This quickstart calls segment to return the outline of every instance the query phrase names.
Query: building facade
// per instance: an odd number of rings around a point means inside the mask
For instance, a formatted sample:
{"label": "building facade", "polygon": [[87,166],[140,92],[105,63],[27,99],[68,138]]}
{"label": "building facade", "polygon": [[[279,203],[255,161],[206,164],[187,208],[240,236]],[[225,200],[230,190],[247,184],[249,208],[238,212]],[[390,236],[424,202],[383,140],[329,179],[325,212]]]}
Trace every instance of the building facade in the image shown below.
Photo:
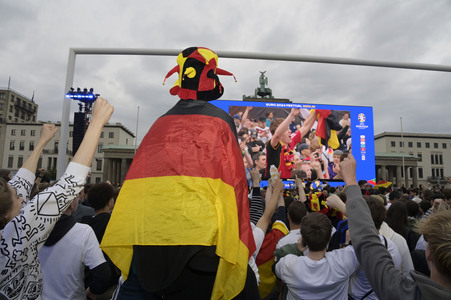
{"label": "building facade", "polygon": [[[383,132],[375,136],[376,167],[378,178],[394,182],[388,179],[403,179],[398,181],[407,187],[422,185],[426,187],[430,184],[438,184],[442,186],[446,184],[446,177],[451,177],[451,135],[445,134],[402,133],[398,132]],[[404,162],[404,170],[402,167]]]}
{"label": "building facade", "polygon": [[4,149],[7,148],[5,139],[7,131],[6,130],[6,123],[35,123],[37,119],[38,105],[31,99],[9,88],[0,88],[0,145],[4,146],[0,146],[0,159],[4,154]]}
{"label": "building facade", "polygon": [[[43,122],[35,123],[5,123],[3,127],[2,135],[4,135],[3,154],[0,158],[0,168],[7,169],[14,173],[22,166],[24,161],[31,153],[39,140],[40,132]],[[91,173],[90,182],[95,183],[107,180],[103,175],[104,171],[104,158],[103,147],[114,145],[122,145],[126,147],[133,147],[134,141],[134,134],[119,122],[114,124],[107,124],[102,131],[100,140],[96,151],[91,169]],[[60,136],[60,131],[58,131],[55,136],[46,146],[38,163],[38,168],[44,168],[49,171],[57,168],[58,147]],[[69,136],[66,165],[67,165],[73,156],[72,150],[72,142],[73,124],[69,124]],[[58,121],[55,125],[59,127],[61,125]]]}

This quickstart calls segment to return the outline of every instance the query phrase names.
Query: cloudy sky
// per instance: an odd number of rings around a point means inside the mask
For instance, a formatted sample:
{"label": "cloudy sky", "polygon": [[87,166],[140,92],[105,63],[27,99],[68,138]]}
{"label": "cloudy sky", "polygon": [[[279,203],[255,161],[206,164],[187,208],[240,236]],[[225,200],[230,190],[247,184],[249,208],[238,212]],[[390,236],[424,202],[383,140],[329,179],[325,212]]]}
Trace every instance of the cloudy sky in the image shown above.
{"label": "cloudy sky", "polygon": [[[204,46],[216,51],[232,51],[336,57],[399,62],[451,65],[451,1],[423,0],[396,1],[392,0],[368,1],[357,0],[337,1],[260,1],[231,0],[225,1],[164,1],[72,0],[60,1],[0,0],[0,87],[7,87],[9,79],[11,88],[29,97],[35,92],[35,100],[39,105],[39,120],[61,121],[69,48],[124,48],[181,50],[191,46]],[[274,96],[302,103],[373,106],[376,133],[387,131],[400,131],[400,120],[402,116],[404,132],[451,133],[451,73],[443,72],[292,62],[235,59],[219,57],[219,66],[235,74],[238,83],[229,77],[220,78],[226,90],[222,99],[241,100],[243,94],[250,95],[258,85],[259,71],[266,71]],[[117,108],[111,122],[120,122],[135,133],[138,105],[140,109],[138,136],[140,140],[155,120],[179,100],[168,92],[176,76],[169,78],[166,86],[161,85],[165,75],[176,63],[176,56],[130,56],[78,55],[76,62],[74,87],[92,87]],[[72,106],[71,115],[77,109],[75,101]]]}

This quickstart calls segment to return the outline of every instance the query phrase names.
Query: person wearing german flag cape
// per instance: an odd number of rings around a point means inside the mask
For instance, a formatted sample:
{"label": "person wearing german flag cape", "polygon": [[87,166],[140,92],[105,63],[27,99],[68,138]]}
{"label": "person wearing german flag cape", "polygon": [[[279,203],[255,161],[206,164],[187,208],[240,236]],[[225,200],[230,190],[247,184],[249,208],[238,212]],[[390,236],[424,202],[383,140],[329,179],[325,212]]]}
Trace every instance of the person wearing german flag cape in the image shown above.
{"label": "person wearing german flag cape", "polygon": [[[170,90],[171,95],[178,95],[181,100],[153,124],[138,149],[123,184],[101,245],[103,250],[120,270],[125,281],[120,290],[130,281],[145,290],[143,299],[254,299],[251,293],[258,295],[254,273],[248,268],[249,257],[256,250],[250,223],[246,176],[233,120],[228,113],[207,102],[221,97],[224,91],[217,75],[234,75],[217,67],[218,56],[212,50],[200,47],[192,47],[184,50],[177,57],[178,65],[167,74],[166,78],[177,72],[179,76],[177,82]],[[137,299],[125,296],[121,299]]]}

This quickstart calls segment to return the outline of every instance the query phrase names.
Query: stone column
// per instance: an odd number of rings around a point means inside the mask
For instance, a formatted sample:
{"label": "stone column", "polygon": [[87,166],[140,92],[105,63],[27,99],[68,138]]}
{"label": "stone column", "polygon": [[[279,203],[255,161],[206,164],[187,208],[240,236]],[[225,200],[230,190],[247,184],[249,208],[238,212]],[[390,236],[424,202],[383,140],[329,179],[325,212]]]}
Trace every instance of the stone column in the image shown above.
{"label": "stone column", "polygon": [[396,186],[399,187],[401,186],[401,166],[396,166]]}
{"label": "stone column", "polygon": [[392,166],[388,166],[388,180],[389,182],[393,182],[394,177],[393,174],[394,167]]}
{"label": "stone column", "polygon": [[382,165],[381,168],[381,179],[387,181],[387,175],[386,177],[387,170],[385,165]]}
{"label": "stone column", "polygon": [[408,188],[409,186],[409,167],[405,167],[404,171],[405,187]]}
{"label": "stone column", "polygon": [[102,181],[105,182],[108,178],[109,169],[109,165],[110,159],[104,157],[103,164],[103,176]]}
{"label": "stone column", "polygon": [[418,187],[418,176],[417,167],[412,167],[413,186],[416,188]]}
{"label": "stone column", "polygon": [[122,185],[123,182],[125,178],[127,171],[127,159],[121,159],[121,169],[120,180],[118,182]]}

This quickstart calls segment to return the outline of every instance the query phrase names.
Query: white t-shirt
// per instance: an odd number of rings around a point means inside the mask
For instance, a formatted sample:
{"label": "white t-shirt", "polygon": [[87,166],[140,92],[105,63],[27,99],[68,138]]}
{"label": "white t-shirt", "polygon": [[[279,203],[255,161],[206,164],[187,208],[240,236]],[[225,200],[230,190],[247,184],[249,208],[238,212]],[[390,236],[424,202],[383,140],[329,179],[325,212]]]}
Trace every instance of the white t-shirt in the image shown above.
{"label": "white t-shirt", "polygon": [[276,274],[286,285],[288,289],[287,300],[300,299],[306,299],[310,300],[319,299],[348,299],[349,278],[357,269],[359,265],[352,246],[341,249],[338,249],[330,252],[326,252],[325,257],[318,261],[314,261],[307,256],[298,256],[290,254],[280,259],[275,268]]}
{"label": "white t-shirt", "polygon": [[[362,268],[359,268],[359,271],[352,276],[350,282],[349,294],[355,299],[362,299],[367,293],[373,289],[368,281],[366,276]],[[400,269],[401,263],[401,259],[400,254],[396,246],[389,238],[385,238],[387,242],[387,249],[392,257],[394,264],[396,268]],[[378,298],[374,291],[364,299],[373,300],[377,300]],[[380,234],[381,242],[385,245],[384,237]]]}
{"label": "white t-shirt", "polygon": [[293,229],[285,236],[280,239],[279,240],[276,246],[276,249],[278,249],[288,244],[293,244],[298,243],[298,241],[301,236],[300,229]]}
{"label": "white t-shirt", "polygon": [[249,259],[249,265],[252,269],[253,270],[257,280],[257,284],[258,286],[260,282],[260,278],[257,265],[256,264],[256,258],[258,254],[264,240],[265,234],[262,230],[261,228],[257,227],[251,222],[251,227],[253,231],[254,241],[256,245],[256,249]]}
{"label": "white t-shirt", "polygon": [[43,279],[43,290],[42,299],[86,299],[84,280],[84,271],[85,267],[92,269],[105,262],[105,260],[94,232],[90,226],[85,224],[76,223],[58,242],[51,246],[43,246],[39,253],[39,257],[41,264]]}
{"label": "white t-shirt", "polygon": [[409,274],[410,271],[414,269],[413,263],[409,249],[406,241],[404,237],[397,233],[391,228],[389,227],[387,223],[383,222],[380,229],[380,234],[390,239],[397,247],[401,257],[401,266],[400,270],[405,273]]}

